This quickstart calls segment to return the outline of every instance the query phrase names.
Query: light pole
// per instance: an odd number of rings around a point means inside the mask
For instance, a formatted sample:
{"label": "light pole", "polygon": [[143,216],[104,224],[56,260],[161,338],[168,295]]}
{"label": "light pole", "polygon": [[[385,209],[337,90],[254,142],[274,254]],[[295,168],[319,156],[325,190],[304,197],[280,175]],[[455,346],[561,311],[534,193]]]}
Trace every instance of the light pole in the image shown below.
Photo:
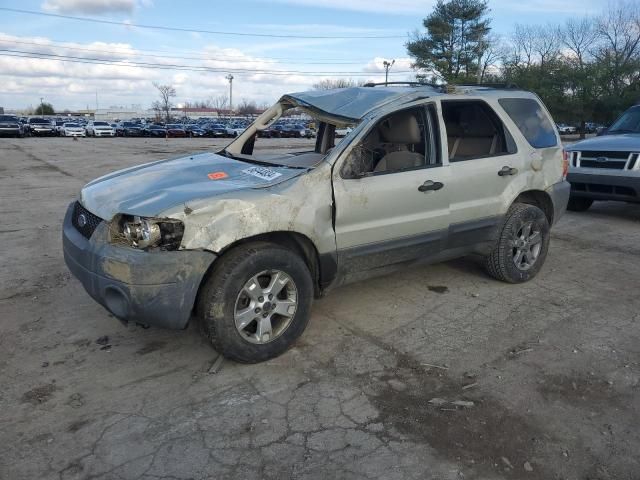
{"label": "light pole", "polygon": [[40,97],[41,103],[41,114],[42,118],[44,118],[44,114],[43,101],[43,97]]}
{"label": "light pole", "polygon": [[383,61],[383,65],[385,69],[385,86],[389,85],[388,84],[388,76],[389,70],[393,65],[395,63],[395,59],[390,62],[386,60]]}
{"label": "light pole", "polygon": [[232,84],[234,77],[232,74],[230,74],[225,77],[229,82],[230,93],[229,96],[229,105],[230,105],[229,109],[232,113],[233,109],[232,92]]}

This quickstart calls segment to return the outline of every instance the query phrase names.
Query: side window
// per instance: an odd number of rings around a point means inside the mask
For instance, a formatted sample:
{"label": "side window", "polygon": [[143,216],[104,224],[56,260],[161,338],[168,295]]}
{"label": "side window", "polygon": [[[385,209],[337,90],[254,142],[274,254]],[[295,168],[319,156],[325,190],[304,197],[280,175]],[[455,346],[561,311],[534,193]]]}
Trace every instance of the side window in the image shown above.
{"label": "side window", "polygon": [[386,116],[377,122],[369,131],[364,138],[352,151],[342,166],[341,173],[343,178],[357,178],[368,175],[385,174],[420,168],[437,164],[439,160],[437,153],[437,135],[434,135],[434,120],[430,109],[426,111],[423,107],[419,107],[400,111]]}
{"label": "side window", "polygon": [[454,162],[515,153],[517,150],[513,138],[497,115],[487,103],[482,101],[442,101],[442,112],[448,140],[448,150],[450,162]]}
{"label": "side window", "polygon": [[557,145],[557,139],[554,127],[546,114],[538,102],[534,99],[520,98],[505,98],[499,99],[499,103],[515,124],[532,147],[537,148],[543,148],[552,147]]}

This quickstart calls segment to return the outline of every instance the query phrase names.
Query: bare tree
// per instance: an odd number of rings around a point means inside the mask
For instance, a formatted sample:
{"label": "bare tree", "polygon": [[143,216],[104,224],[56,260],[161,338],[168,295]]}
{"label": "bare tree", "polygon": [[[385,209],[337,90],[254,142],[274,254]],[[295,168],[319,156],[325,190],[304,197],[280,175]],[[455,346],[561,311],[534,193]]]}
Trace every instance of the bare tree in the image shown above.
{"label": "bare tree", "polygon": [[219,110],[224,110],[228,108],[229,104],[229,98],[227,94],[222,94],[217,96],[209,98],[207,102],[210,107]]}
{"label": "bare tree", "polygon": [[567,95],[573,97],[576,106],[575,110],[580,122],[580,137],[585,139],[585,124],[588,116],[592,115],[592,108],[595,98],[595,84],[593,76],[593,65],[591,61],[593,57],[590,53],[598,38],[594,20],[588,16],[581,19],[568,19],[559,31],[559,37],[562,44],[568,51],[563,56],[565,64],[570,70],[567,80]]}
{"label": "bare tree", "polygon": [[523,66],[528,69],[532,64],[534,60],[535,40],[535,34],[534,27],[527,25],[516,24],[512,37],[512,43],[513,49],[511,55],[511,63],[515,66]]}
{"label": "bare tree", "polygon": [[608,70],[608,85],[610,93],[617,96],[621,94],[624,87],[630,84],[633,78],[637,78],[638,69],[635,68],[640,56],[640,15],[638,3],[622,3],[611,5],[597,20],[596,29],[601,43],[594,53],[596,57]]}
{"label": "bare tree", "polygon": [[243,97],[237,107],[238,113],[246,115],[247,114],[252,114],[257,113],[258,109],[256,102]]}
{"label": "bare tree", "polygon": [[598,36],[593,19],[588,17],[580,19],[571,19],[567,20],[563,28],[560,32],[560,39],[562,43],[571,53],[580,66],[584,66],[588,55],[591,49],[594,45]]}
{"label": "bare tree", "polygon": [[172,106],[171,98],[176,97],[176,92],[175,88],[171,85],[162,85],[155,82],[153,84],[158,91],[160,96],[160,100],[154,103],[152,107],[155,111],[159,110],[165,114],[165,118],[168,123],[170,120],[170,114]]}
{"label": "bare tree", "polygon": [[560,36],[558,27],[554,25],[547,25],[545,26],[538,26],[533,28],[533,51],[537,56],[542,70],[544,70],[546,64],[558,58],[560,51]]}
{"label": "bare tree", "polygon": [[479,65],[477,77],[478,84],[484,82],[487,77],[490,76],[490,70],[495,69],[497,74],[497,68],[499,61],[506,55],[506,48],[499,36],[495,35],[489,35],[483,42],[480,47],[482,52],[479,59]]}
{"label": "bare tree", "polygon": [[367,82],[360,80],[356,82],[356,81],[350,78],[338,78],[336,79],[324,79],[312,85],[312,88],[316,90],[327,90],[341,88],[347,88],[357,86],[362,86]]}

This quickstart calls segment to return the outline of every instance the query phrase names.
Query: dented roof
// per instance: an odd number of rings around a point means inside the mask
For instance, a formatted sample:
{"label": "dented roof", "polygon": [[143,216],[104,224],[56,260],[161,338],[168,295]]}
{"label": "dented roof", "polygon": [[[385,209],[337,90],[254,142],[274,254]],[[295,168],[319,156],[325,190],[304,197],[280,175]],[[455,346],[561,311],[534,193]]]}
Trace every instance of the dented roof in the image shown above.
{"label": "dented roof", "polygon": [[308,91],[285,95],[282,99],[302,108],[311,109],[347,123],[358,121],[371,111],[382,106],[406,97],[407,100],[434,95],[439,92],[431,86],[421,86],[419,87],[375,87],[357,87]]}
{"label": "dented roof", "polygon": [[289,102],[296,106],[310,110],[317,115],[329,120],[333,123],[350,124],[360,120],[370,112],[381,107],[395,103],[403,103],[424,98],[447,95],[474,95],[486,97],[517,97],[534,98],[535,94],[515,88],[504,88],[487,85],[471,85],[449,86],[446,91],[441,87],[426,85],[375,87],[357,87],[308,91],[284,95],[281,100]]}

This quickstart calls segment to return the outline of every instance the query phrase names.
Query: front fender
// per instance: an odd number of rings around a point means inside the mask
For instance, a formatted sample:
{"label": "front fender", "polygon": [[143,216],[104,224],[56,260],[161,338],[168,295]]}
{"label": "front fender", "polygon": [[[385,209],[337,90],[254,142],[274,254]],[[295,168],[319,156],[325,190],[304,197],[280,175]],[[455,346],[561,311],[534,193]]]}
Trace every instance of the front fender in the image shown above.
{"label": "front fender", "polygon": [[264,188],[247,189],[189,203],[180,210],[168,211],[164,213],[168,217],[181,219],[186,227],[181,246],[186,249],[204,249],[217,253],[239,240],[273,232],[289,231],[302,234],[311,240],[320,254],[334,252],[336,248],[332,217],[332,190],[329,164],[322,164],[315,169],[279,184]]}

